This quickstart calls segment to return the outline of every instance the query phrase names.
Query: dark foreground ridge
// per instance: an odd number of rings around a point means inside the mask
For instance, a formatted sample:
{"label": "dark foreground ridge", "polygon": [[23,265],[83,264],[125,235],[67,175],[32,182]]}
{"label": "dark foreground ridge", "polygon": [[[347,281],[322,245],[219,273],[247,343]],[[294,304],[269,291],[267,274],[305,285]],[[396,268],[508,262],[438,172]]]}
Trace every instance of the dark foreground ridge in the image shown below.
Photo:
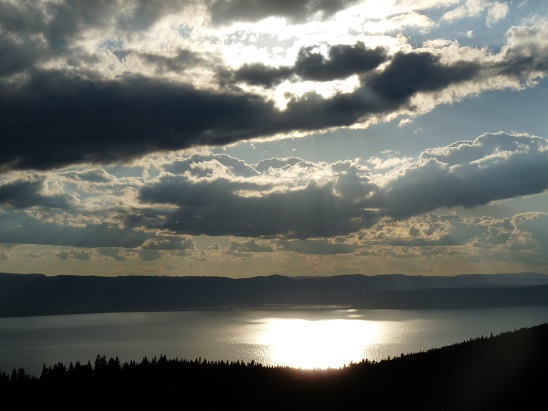
{"label": "dark foreground ridge", "polygon": [[152,311],[168,311],[235,308],[290,308],[308,306],[341,306],[366,309],[444,309],[548,306],[548,275],[536,273],[442,276],[411,276],[398,274],[369,276],[363,275],[342,275],[327,277],[291,277],[277,275],[237,279],[226,277],[192,277],[130,276],[110,277],[27,274],[0,274],[0,317],[111,312]]}
{"label": "dark foreground ridge", "polygon": [[351,364],[339,369],[323,370],[305,370],[283,367],[269,367],[254,363],[169,359],[164,356],[121,364],[118,360],[98,355],[94,363],[45,366],[40,376],[27,375],[21,368],[10,373],[0,372],[0,392],[4,404],[13,404],[25,409],[31,406],[47,407],[53,405],[57,409],[89,409],[99,407],[128,409],[132,407],[157,409],[336,410],[360,409],[377,410],[546,410],[546,388],[548,384],[548,324],[544,324],[488,337],[481,337],[444,347],[375,362],[364,361]]}

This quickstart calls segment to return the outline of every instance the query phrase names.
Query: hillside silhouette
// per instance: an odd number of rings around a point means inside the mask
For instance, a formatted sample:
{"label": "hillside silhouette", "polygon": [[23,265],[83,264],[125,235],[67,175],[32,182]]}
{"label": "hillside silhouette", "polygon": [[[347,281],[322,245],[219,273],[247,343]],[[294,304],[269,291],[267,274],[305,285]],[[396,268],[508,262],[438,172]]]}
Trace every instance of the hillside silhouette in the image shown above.
{"label": "hillside silhouette", "polygon": [[128,409],[132,407],[156,409],[314,410],[536,410],[546,409],[546,389],[548,385],[548,324],[544,324],[491,336],[483,336],[444,347],[375,362],[366,360],[337,369],[319,370],[304,370],[285,367],[271,367],[252,362],[210,362],[205,359],[169,359],[164,356],[122,363],[118,359],[97,355],[95,362],[45,365],[39,376],[29,375],[22,369],[0,373],[0,391],[4,404],[14,404],[20,408],[53,406],[57,409],[94,409],[100,407]]}
{"label": "hillside silhouette", "polygon": [[277,275],[236,279],[227,277],[193,277],[133,276],[106,277],[61,275],[57,276],[47,276],[39,274],[0,274],[0,317],[111,312],[201,310],[206,309],[320,306],[341,306],[366,309],[440,309],[548,306],[548,275],[536,273],[504,274],[443,276],[410,276],[399,274],[366,276],[357,274],[326,277],[292,277]]}

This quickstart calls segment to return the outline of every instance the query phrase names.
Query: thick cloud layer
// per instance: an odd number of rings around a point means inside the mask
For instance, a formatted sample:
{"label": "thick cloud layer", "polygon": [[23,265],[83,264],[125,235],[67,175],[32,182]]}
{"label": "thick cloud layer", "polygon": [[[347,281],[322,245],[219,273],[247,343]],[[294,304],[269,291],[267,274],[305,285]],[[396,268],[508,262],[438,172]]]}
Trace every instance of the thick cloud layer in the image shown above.
{"label": "thick cloud layer", "polygon": [[[425,151],[417,158],[394,162],[392,167],[375,169],[376,159],[329,163],[305,161],[297,157],[273,158],[251,164],[225,154],[198,154],[187,157],[176,157],[161,166],[155,165],[157,178],[141,167],[141,177],[116,177],[105,169],[90,169],[7,180],[0,185],[0,202],[3,212],[0,242],[69,245],[81,247],[139,247],[144,250],[192,250],[193,243],[179,235],[231,236],[294,239],[327,238],[352,235],[366,229],[374,233],[386,218],[403,221],[442,208],[473,207],[499,200],[542,193],[548,189],[548,144],[546,139],[522,134],[491,133],[482,135],[472,141],[464,141]],[[315,244],[323,250],[342,250],[347,246],[324,241]],[[446,244],[447,237],[433,237],[425,241]],[[287,250],[310,245],[293,243],[284,245]],[[408,241],[399,234],[400,246],[414,239],[413,234]],[[233,251],[243,252],[241,247]]]}
{"label": "thick cloud layer", "polygon": [[360,74],[375,69],[386,60],[386,51],[380,47],[375,49],[367,49],[363,43],[357,43],[353,46],[347,45],[337,45],[329,48],[327,59],[312,47],[302,48],[299,53],[295,65],[295,72],[301,77],[306,80],[319,81],[328,81],[346,77],[355,74]]}
{"label": "thick cloud layer", "polygon": [[65,195],[47,195],[42,193],[43,185],[43,180],[35,178],[33,179],[12,181],[4,184],[0,184],[0,204],[7,204],[17,209],[23,209],[37,206],[41,206],[49,208],[68,209],[70,206],[70,199]]}
{"label": "thick cloud layer", "polygon": [[[463,1],[277,0],[98,0],[0,0],[0,262],[5,272],[64,272],[100,275],[264,275],[276,273],[324,275],[348,272],[404,272],[422,274],[469,272],[545,271],[548,265],[546,200],[548,167],[548,150],[543,118],[545,78],[548,73],[548,9],[544,2]],[[511,98],[516,96],[522,106],[513,115]]]}
{"label": "thick cloud layer", "polygon": [[[199,146],[222,145],[258,137],[291,135],[366,124],[367,120],[379,120],[404,111],[418,111],[416,96],[431,96],[431,106],[438,101],[451,101],[455,87],[461,86],[460,95],[472,94],[485,87],[502,87],[546,75],[548,52],[544,41],[547,24],[544,20],[536,26],[514,27],[508,34],[508,41],[497,56],[484,52],[471,53],[465,48],[445,52],[437,47],[414,49],[410,47],[366,46],[362,40],[346,43],[320,41],[300,47],[292,64],[266,64],[250,58],[241,58],[238,67],[224,58],[221,44],[230,45],[237,42],[220,34],[198,36],[185,24],[165,23],[176,16],[188,23],[195,14],[207,21],[232,23],[238,16],[250,22],[271,15],[301,20],[320,11],[326,19],[356,2],[339,0],[283,2],[245,0],[201,2],[172,1],[153,4],[143,1],[92,2],[67,0],[56,2],[27,2],[3,1],[0,5],[0,52],[10,57],[0,60],[0,170],[45,170],[81,163],[106,163],[134,159],[152,152],[175,150]],[[355,74],[359,79],[352,91],[333,88],[331,93],[297,92],[302,83],[326,83],[345,80]],[[270,92],[285,80],[295,83],[295,91],[284,92],[285,108],[281,109]],[[156,30],[168,36],[163,40],[154,38]],[[251,90],[243,85],[259,88]]]}
{"label": "thick cloud layer", "polygon": [[[403,219],[445,207],[470,207],[487,204],[492,201],[539,193],[548,189],[548,144],[544,138],[498,133],[483,135],[472,141],[466,141],[424,152],[416,161],[402,165],[384,175],[372,174],[366,166],[348,162],[341,162],[329,165],[312,163],[293,158],[273,160],[255,165],[256,173],[249,173],[249,168],[239,168],[247,171],[247,175],[240,174],[237,168],[228,168],[213,157],[205,167],[187,167],[184,174],[163,176],[156,184],[140,189],[140,201],[178,206],[177,211],[170,213],[162,227],[184,234],[230,235],[248,237],[272,237],[297,238],[330,237],[350,234],[371,226],[385,217]],[[226,157],[218,159],[226,164]],[[196,161],[204,161],[197,156]]]}
{"label": "thick cloud layer", "polygon": [[242,81],[254,85],[269,87],[276,85],[285,80],[297,76],[304,80],[317,81],[328,81],[345,78],[355,74],[363,74],[376,68],[387,59],[387,53],[385,49],[380,47],[373,49],[367,49],[361,41],[353,45],[336,45],[329,48],[327,57],[313,47],[300,48],[294,67],[283,66],[279,67],[272,67],[259,63],[245,64],[235,72],[234,77],[236,81]]}
{"label": "thick cloud layer", "polygon": [[320,12],[323,17],[327,17],[337,12],[358,1],[354,0],[253,0],[213,0],[211,9],[212,19],[214,23],[219,24],[235,21],[248,21],[255,22],[271,16],[284,17],[294,21],[301,21]]}
{"label": "thick cloud layer", "polygon": [[[306,264],[321,264],[316,272],[324,274],[329,265],[352,260],[356,265],[346,267],[354,273],[365,258],[381,261],[397,259],[408,264],[421,259],[472,259],[481,254],[483,261],[514,265],[518,260],[532,269],[547,263],[546,234],[548,214],[540,212],[522,212],[507,218],[481,217],[459,217],[455,210],[533,194],[547,193],[548,141],[543,138],[520,134],[491,133],[449,145],[424,151],[418,157],[401,159],[388,166],[378,167],[378,158],[348,160],[331,163],[307,161],[295,156],[265,159],[253,164],[225,154],[202,153],[188,156],[182,154],[167,156],[160,162],[149,159],[133,167],[75,168],[61,172],[45,172],[27,177],[20,171],[0,184],[0,244],[0,259],[10,264],[23,254],[23,244],[34,244],[33,262],[49,257],[62,264],[80,264],[91,263],[127,265],[137,261],[145,267],[180,258],[168,269],[179,276],[183,260],[189,263],[188,273],[196,275],[195,267],[200,264],[217,265],[226,270],[229,265],[262,261],[270,267],[283,261],[300,261],[290,272]],[[384,265],[375,265],[371,270],[383,270]],[[416,266],[417,272],[424,273],[424,267]],[[159,273],[159,264],[150,273]]]}
{"label": "thick cloud layer", "polygon": [[[0,133],[5,148],[0,156],[0,165],[6,168],[25,169],[46,169],[81,162],[106,163],[116,160],[127,160],[150,152],[172,150],[204,145],[221,145],[241,140],[299,130],[320,130],[326,127],[348,126],[368,115],[394,110],[406,103],[416,92],[436,90],[471,78],[477,70],[476,64],[464,63],[452,66],[441,65],[437,58],[429,54],[421,53],[410,55],[397,55],[387,70],[373,77],[361,88],[352,93],[340,94],[328,99],[313,93],[291,100],[285,111],[278,110],[272,104],[256,95],[241,92],[225,93],[202,90],[141,77],[132,77],[107,81],[92,81],[79,78],[66,78],[61,72],[35,72],[32,80],[20,89],[0,88]],[[369,88],[375,92],[375,98],[363,98],[363,92]]]}
{"label": "thick cloud layer", "polygon": [[482,135],[472,142],[461,142],[442,149],[436,149],[423,153],[420,160],[413,166],[407,169],[404,175],[387,185],[382,201],[388,215],[395,217],[406,217],[441,207],[470,207],[487,204],[491,201],[539,193],[548,189],[548,149],[546,140],[527,136],[515,136],[502,133]]}
{"label": "thick cloud layer", "polygon": [[331,188],[312,185],[294,192],[274,193],[264,196],[255,196],[247,197],[235,194],[226,183],[189,184],[183,178],[166,179],[153,187],[141,190],[141,201],[168,202],[179,206],[179,210],[169,217],[164,227],[177,232],[195,235],[203,234],[212,235],[233,235],[247,237],[284,235],[299,238],[343,235],[368,224],[367,220],[371,220],[374,213],[365,213],[344,198],[336,198]]}
{"label": "thick cloud layer", "polygon": [[172,84],[141,77],[106,81],[90,81],[80,78],[68,78],[59,72],[37,72],[30,83],[20,89],[12,90],[6,87],[0,90],[0,132],[3,148],[0,158],[0,166],[24,169],[44,169],[63,166],[79,162],[107,162],[130,159],[154,151],[178,149],[207,144],[226,144],[240,139],[259,136],[277,114],[271,105],[254,95],[200,91],[188,86]]}

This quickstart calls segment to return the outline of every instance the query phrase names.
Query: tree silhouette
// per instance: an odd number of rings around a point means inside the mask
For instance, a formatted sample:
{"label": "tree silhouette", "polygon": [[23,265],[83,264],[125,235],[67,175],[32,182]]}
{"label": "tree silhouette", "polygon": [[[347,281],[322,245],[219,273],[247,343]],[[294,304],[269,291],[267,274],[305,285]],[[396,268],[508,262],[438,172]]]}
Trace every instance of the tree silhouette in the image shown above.
{"label": "tree silhouette", "polygon": [[445,347],[379,361],[364,360],[346,365],[340,369],[310,370],[265,366],[254,361],[208,361],[204,359],[169,359],[164,355],[121,363],[118,357],[108,359],[103,355],[97,355],[93,367],[89,360],[84,366],[78,362],[66,366],[60,362],[49,366],[44,365],[39,377],[27,374],[22,368],[14,369],[10,375],[0,370],[0,393],[5,404],[44,407],[50,403],[58,409],[91,408],[102,407],[170,409],[223,409],[227,408],[273,410],[290,410],[353,409],[357,406],[369,409],[474,410],[539,409],[533,407],[536,403],[543,404],[545,389],[548,384],[548,323],[503,334],[490,338],[478,338]]}

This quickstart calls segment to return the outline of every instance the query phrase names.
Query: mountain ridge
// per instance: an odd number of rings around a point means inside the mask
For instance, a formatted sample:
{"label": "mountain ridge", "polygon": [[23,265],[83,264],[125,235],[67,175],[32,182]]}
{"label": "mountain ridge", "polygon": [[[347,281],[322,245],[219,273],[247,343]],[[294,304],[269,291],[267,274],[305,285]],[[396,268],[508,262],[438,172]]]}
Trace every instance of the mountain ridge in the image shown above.
{"label": "mountain ridge", "polygon": [[387,274],[373,275],[351,274],[322,277],[273,275],[242,278],[195,276],[138,276],[134,275],[111,277],[67,275],[48,276],[34,273],[28,274],[0,273],[0,317],[108,312],[198,310],[211,309],[258,308],[278,308],[336,306],[369,309],[441,309],[548,306],[548,274],[524,272],[509,274],[465,274],[454,276],[414,276],[402,274]]}

